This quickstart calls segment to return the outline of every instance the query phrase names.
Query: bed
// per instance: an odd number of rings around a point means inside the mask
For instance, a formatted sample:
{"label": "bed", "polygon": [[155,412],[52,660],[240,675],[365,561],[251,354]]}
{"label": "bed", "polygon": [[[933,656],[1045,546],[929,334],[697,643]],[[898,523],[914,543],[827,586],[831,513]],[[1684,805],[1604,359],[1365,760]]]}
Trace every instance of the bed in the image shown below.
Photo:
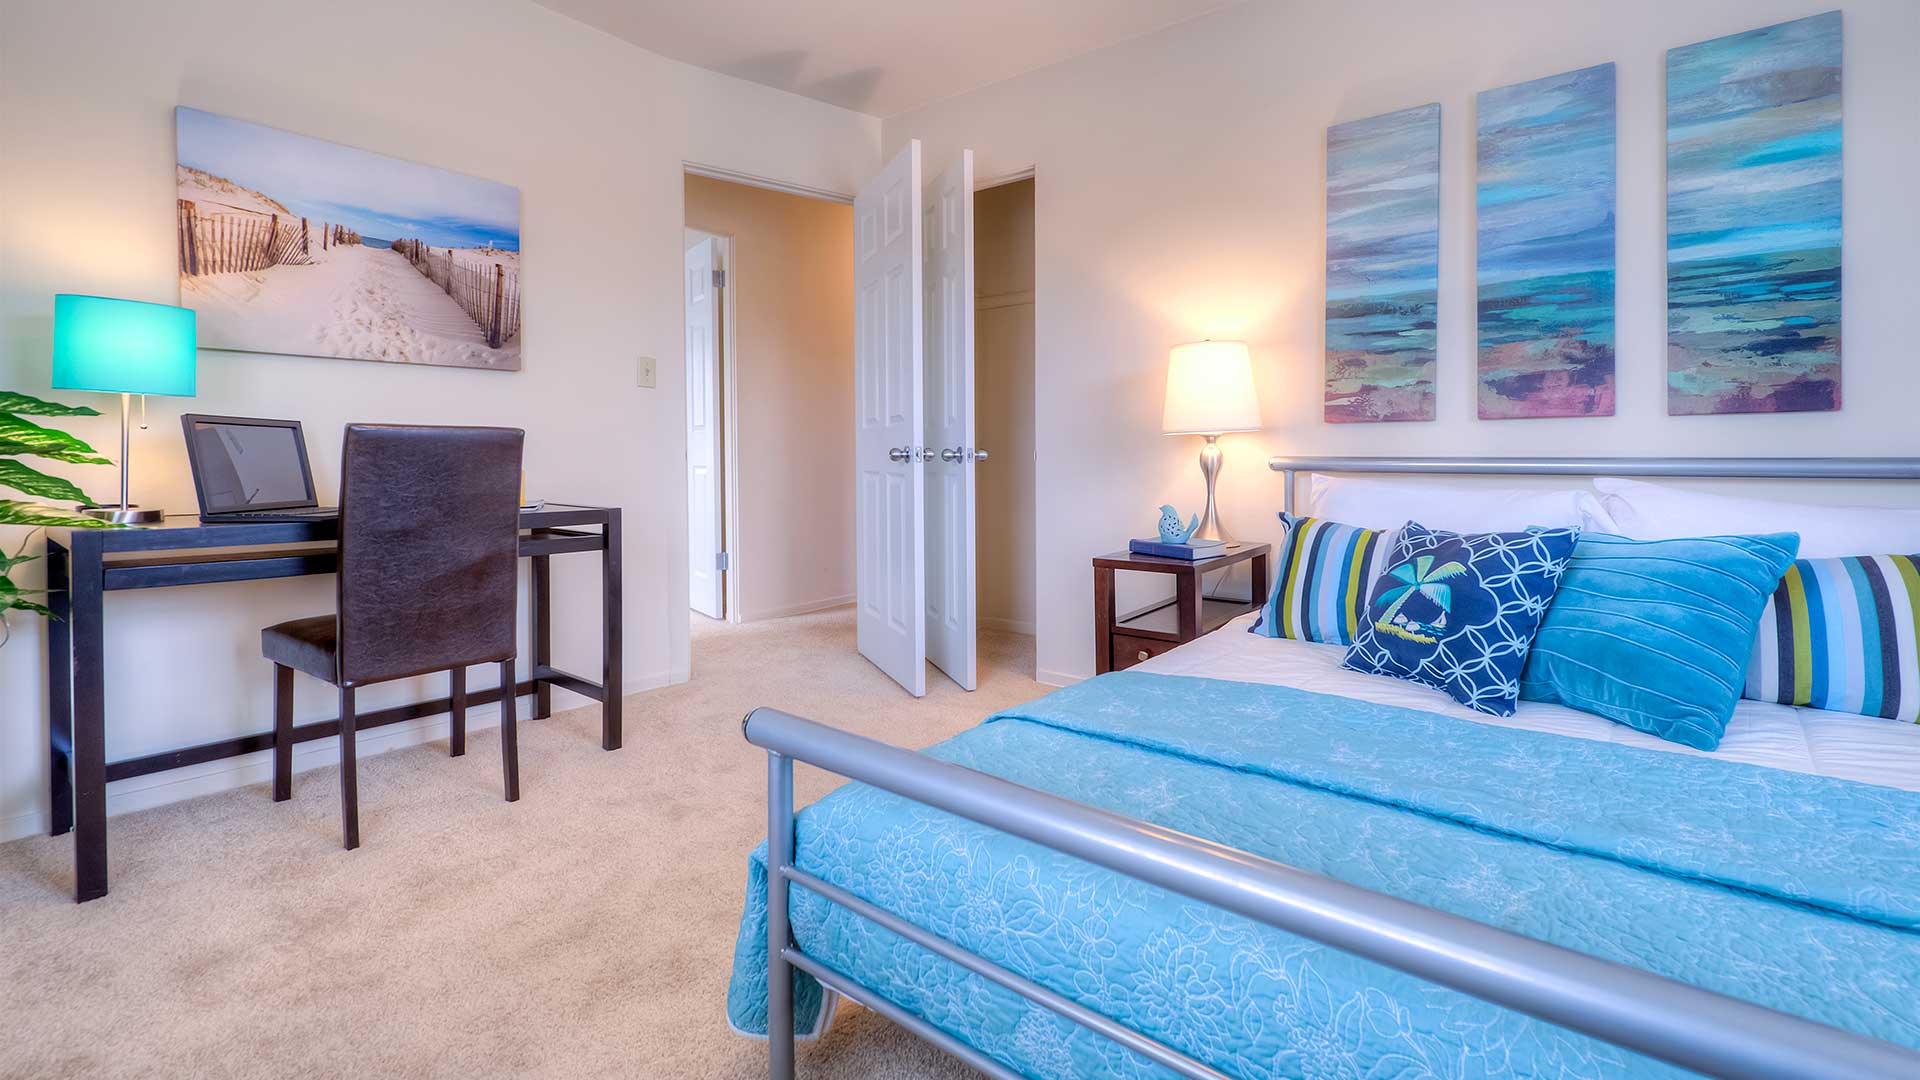
{"label": "bed", "polygon": [[[1920,726],[1743,700],[1719,750],[1703,754],[1567,708],[1528,702],[1506,719],[1469,711],[1423,686],[1343,670],[1340,647],[1245,634],[1244,620],[1144,664],[1047,695],[916,756],[765,709],[748,718],[748,739],[769,749],[770,839],[753,856],[728,1005],[736,1029],[772,1038],[772,1075],[791,1076],[793,1036],[818,1034],[845,993],[997,1077],[1534,1076],[1575,1078],[1679,1075],[1920,1076],[1920,906]],[[858,780],[793,816],[790,771],[796,758]]]}

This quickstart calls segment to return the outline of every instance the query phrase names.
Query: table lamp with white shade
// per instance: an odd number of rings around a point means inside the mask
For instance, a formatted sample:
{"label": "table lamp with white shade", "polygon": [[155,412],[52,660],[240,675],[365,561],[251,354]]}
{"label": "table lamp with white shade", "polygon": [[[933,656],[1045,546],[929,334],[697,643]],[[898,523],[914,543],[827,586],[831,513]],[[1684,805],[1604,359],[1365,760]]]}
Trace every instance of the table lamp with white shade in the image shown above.
{"label": "table lamp with white shade", "polygon": [[164,510],[130,504],[130,416],[132,395],[194,396],[196,389],[197,345],[195,311],[175,306],[93,296],[64,294],[55,296],[52,388],[117,393],[121,398],[120,503],[80,508],[83,513],[120,524],[149,524],[163,519]]}
{"label": "table lamp with white shade", "polygon": [[1206,483],[1206,503],[1194,538],[1229,542],[1231,538],[1219,522],[1214,489],[1222,458],[1218,440],[1222,434],[1260,430],[1261,422],[1248,345],[1241,341],[1206,341],[1178,344],[1170,352],[1163,424],[1163,434],[1202,435],[1207,440],[1198,460]]}

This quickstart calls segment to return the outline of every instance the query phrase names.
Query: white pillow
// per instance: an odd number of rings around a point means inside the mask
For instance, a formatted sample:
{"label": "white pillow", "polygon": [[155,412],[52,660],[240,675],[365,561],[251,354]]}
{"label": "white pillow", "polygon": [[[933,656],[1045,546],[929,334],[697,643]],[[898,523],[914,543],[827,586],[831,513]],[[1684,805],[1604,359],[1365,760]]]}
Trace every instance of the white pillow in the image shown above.
{"label": "white pillow", "polygon": [[1593,482],[1622,535],[1645,541],[1699,536],[1797,532],[1801,538],[1798,559],[1815,559],[1867,555],[1920,553],[1920,509],[1846,507],[1710,494],[1628,479],[1598,478]]}
{"label": "white pillow", "polygon": [[1462,533],[1522,531],[1533,526],[1577,526],[1590,531],[1615,532],[1616,524],[1594,492],[1583,489],[1545,490],[1464,485],[1437,480],[1381,480],[1313,474],[1308,510],[1313,516],[1370,529],[1396,529],[1412,520],[1431,528]]}

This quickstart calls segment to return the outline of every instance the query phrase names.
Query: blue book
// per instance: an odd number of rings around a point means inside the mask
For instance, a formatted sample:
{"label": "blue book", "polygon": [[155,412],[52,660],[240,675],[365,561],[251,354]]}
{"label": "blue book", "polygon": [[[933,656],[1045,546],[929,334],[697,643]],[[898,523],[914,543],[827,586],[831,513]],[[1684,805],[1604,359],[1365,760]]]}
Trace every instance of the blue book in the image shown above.
{"label": "blue book", "polygon": [[1168,544],[1152,538],[1146,539],[1133,539],[1129,541],[1129,551],[1134,554],[1195,561],[1225,555],[1228,550],[1227,545],[1219,541],[1204,541],[1188,544]]}

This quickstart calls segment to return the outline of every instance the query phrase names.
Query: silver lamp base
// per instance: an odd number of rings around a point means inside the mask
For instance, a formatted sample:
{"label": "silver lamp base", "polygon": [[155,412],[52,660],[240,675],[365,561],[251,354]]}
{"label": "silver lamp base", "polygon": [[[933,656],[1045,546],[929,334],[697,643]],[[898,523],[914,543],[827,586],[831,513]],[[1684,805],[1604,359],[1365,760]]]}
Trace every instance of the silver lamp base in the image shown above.
{"label": "silver lamp base", "polygon": [[1209,434],[1204,436],[1206,442],[1200,454],[1199,462],[1206,484],[1206,500],[1198,528],[1193,535],[1198,539],[1223,541],[1230,547],[1239,546],[1220,522],[1216,506],[1215,491],[1216,480],[1221,464],[1221,452],[1218,442],[1219,435]]}
{"label": "silver lamp base", "polygon": [[130,525],[141,524],[153,524],[161,522],[166,517],[165,510],[134,505],[108,505],[79,507],[79,513],[116,524]]}

